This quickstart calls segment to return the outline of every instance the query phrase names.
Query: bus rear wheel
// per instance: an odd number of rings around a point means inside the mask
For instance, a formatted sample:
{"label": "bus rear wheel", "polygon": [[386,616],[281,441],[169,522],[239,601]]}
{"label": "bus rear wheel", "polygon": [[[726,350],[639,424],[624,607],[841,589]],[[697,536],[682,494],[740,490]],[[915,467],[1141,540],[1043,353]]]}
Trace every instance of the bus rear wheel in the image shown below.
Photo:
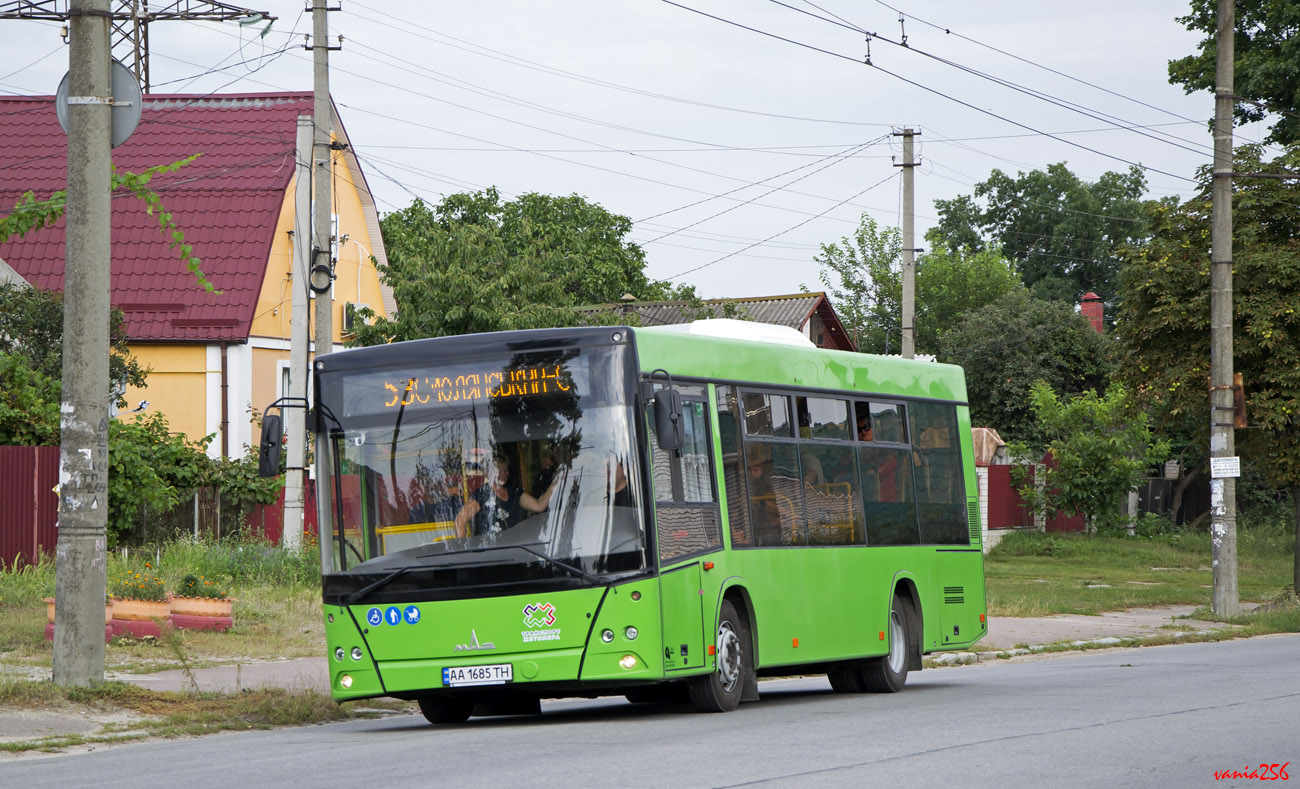
{"label": "bus rear wheel", "polygon": [[716,670],[707,675],[695,678],[688,687],[690,701],[697,710],[704,712],[728,712],[737,708],[743,692],[745,677],[752,667],[752,649],[747,628],[730,601],[725,600],[721,603],[715,640],[716,654]]}
{"label": "bus rear wheel", "polygon": [[828,678],[834,691],[838,693],[863,693],[866,689],[862,679],[862,671],[858,666],[844,668],[828,670]]}
{"label": "bus rear wheel", "polygon": [[865,691],[883,693],[894,693],[903,690],[907,678],[909,653],[912,642],[908,605],[896,595],[892,599],[889,623],[889,651],[887,655],[873,659],[859,672]]}
{"label": "bus rear wheel", "polygon": [[427,721],[433,724],[460,723],[466,721],[471,715],[475,705],[472,700],[448,696],[430,696],[421,698],[417,701],[421,711]]}

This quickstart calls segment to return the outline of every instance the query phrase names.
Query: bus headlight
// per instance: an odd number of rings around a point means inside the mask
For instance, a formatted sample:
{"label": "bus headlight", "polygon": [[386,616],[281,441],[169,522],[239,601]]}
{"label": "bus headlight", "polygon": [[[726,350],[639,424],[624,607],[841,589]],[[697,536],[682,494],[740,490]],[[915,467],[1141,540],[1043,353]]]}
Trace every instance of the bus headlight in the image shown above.
{"label": "bus headlight", "polygon": [[340,646],[335,651],[335,656],[337,660],[342,661],[346,657],[346,652],[344,648]]}
{"label": "bus headlight", "polygon": [[605,643],[609,643],[613,641],[615,636],[614,632],[610,629],[604,629],[601,634],[601,638]]}
{"label": "bus headlight", "polygon": [[352,659],[357,661],[361,660],[363,656],[363,652],[361,648],[355,646],[352,648],[351,655]]}
{"label": "bus headlight", "polygon": [[625,630],[625,637],[629,640],[635,640],[639,634],[639,632],[637,628],[633,626],[628,626]]}
{"label": "bus headlight", "polygon": [[347,674],[345,674],[340,677],[339,682],[340,686],[345,689],[350,689],[353,683],[353,680],[351,676]]}
{"label": "bus headlight", "polygon": [[638,660],[636,656],[631,654],[626,654],[620,659],[619,664],[624,669],[630,670],[636,667],[638,663]]}

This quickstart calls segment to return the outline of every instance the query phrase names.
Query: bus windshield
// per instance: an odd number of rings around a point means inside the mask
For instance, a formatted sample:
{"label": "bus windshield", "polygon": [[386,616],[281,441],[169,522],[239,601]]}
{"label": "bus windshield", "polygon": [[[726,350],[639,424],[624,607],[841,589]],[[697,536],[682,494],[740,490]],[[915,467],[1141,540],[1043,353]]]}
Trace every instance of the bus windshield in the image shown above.
{"label": "bus windshield", "polygon": [[[368,577],[396,573],[421,589],[559,578],[590,582],[599,576],[641,570],[646,567],[646,544],[631,395],[635,381],[627,367],[629,353],[622,345],[533,351],[467,359],[412,358],[410,364],[377,368],[324,370],[320,375],[322,424],[330,457],[318,465],[330,488],[334,570]],[[490,566],[491,572],[466,572]]]}

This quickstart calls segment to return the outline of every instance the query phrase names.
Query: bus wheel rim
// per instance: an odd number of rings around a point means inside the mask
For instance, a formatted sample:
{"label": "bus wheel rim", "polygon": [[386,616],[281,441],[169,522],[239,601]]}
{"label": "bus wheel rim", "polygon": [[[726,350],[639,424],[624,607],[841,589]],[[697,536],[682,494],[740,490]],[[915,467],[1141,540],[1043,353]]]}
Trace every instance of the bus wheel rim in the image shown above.
{"label": "bus wheel rim", "polygon": [[730,622],[724,622],[719,627],[717,635],[717,669],[721,685],[725,691],[730,692],[740,680],[741,670],[741,650],[739,638]]}
{"label": "bus wheel rim", "polygon": [[897,611],[891,611],[890,624],[890,645],[888,659],[889,670],[895,674],[901,673],[904,667],[906,657],[905,652],[905,644],[906,636],[901,616]]}

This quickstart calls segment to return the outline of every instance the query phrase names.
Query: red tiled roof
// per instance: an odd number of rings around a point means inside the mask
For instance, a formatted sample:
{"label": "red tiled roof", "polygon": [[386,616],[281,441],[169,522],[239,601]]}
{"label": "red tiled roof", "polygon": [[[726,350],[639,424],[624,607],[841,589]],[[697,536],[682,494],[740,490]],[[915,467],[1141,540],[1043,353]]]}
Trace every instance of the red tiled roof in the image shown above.
{"label": "red tiled roof", "polygon": [[[200,153],[199,159],[175,172],[155,177],[151,183],[201,261],[201,269],[221,294],[205,293],[139,198],[118,194],[112,199],[112,303],[125,311],[127,336],[136,341],[246,341],[265,271],[284,194],[293,175],[297,116],[312,113],[311,93],[206,95],[145,95],[141,122],[132,137],[112,152],[113,163],[122,171],[138,172]],[[28,189],[40,199],[65,186],[67,141],[57,122],[53,97],[0,97],[0,211],[7,213]],[[33,285],[61,290],[65,262],[63,221],[53,227],[0,243],[0,257]]]}

